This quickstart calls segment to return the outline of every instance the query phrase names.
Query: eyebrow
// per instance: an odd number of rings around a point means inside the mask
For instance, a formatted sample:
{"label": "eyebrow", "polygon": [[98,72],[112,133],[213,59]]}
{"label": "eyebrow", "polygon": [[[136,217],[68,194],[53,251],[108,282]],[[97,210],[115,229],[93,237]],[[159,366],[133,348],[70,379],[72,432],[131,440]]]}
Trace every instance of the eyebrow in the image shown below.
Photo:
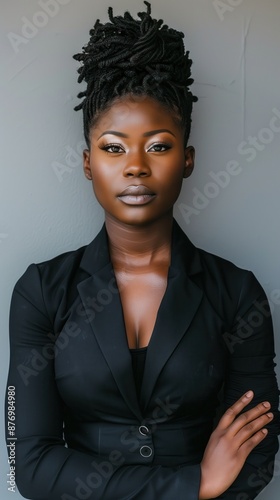
{"label": "eyebrow", "polygon": [[165,132],[169,133],[175,137],[175,135],[170,130],[166,129],[157,129],[159,130],[154,130],[147,132],[142,135],[145,137],[149,137],[153,135],[157,135],[156,134]]}
{"label": "eyebrow", "polygon": [[[146,132],[143,135],[143,137],[149,137],[157,134],[160,133],[166,132],[174,136],[175,137],[174,133],[167,129],[156,129],[158,130],[154,130]],[[99,139],[103,136],[109,134],[114,135],[120,137],[126,138],[130,137],[128,135],[121,132],[111,130],[107,130],[100,135],[98,139]]]}

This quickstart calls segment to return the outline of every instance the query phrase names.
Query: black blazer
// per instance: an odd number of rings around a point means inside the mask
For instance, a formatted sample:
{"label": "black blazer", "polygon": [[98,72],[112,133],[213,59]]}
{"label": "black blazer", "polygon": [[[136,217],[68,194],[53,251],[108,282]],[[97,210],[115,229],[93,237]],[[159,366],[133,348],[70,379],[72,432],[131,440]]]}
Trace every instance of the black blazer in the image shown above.
{"label": "black blazer", "polygon": [[174,221],[172,240],[172,256],[167,289],[161,304],[148,348],[140,399],[137,399],[120,298],[110,258],[105,226],[89,246],[59,256],[47,262],[30,266],[16,285],[12,300],[10,322],[11,359],[8,386],[15,386],[16,402],[16,482],[22,495],[31,499],[60,500],[98,499],[111,500],[197,500],[200,480],[200,462],[212,429],[220,397],[225,409],[251,388],[255,393],[254,403],[269,399],[276,417],[269,427],[269,434],[250,456],[235,483],[220,499],[245,500],[254,498],[269,481],[273,473],[274,456],[278,448],[277,434],[279,430],[278,391],[274,370],[274,348],[271,319],[267,300],[263,290],[251,272],[242,270],[225,260],[196,248]]}

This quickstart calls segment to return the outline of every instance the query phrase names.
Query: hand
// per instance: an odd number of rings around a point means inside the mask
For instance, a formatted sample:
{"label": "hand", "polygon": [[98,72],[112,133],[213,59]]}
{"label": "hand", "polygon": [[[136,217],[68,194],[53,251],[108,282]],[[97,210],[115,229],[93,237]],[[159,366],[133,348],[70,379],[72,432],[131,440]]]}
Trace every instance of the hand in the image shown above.
{"label": "hand", "polygon": [[266,436],[268,432],[264,427],[273,419],[273,414],[269,412],[270,407],[270,403],[264,402],[245,412],[240,414],[243,409],[252,401],[254,395],[252,391],[249,391],[225,412],[220,420],[218,425],[211,435],[203,456],[201,464],[201,483],[200,487],[199,500],[203,500],[216,498],[229,488],[240,472],[249,454]]}

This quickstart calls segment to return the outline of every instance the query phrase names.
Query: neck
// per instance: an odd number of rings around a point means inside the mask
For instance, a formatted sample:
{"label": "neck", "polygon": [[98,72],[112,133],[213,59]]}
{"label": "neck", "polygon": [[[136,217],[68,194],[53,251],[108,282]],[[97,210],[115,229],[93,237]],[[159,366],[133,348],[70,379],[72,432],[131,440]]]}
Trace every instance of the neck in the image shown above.
{"label": "neck", "polygon": [[169,265],[170,257],[172,228],[173,222],[173,216],[169,214],[156,221],[146,225],[140,226],[124,224],[117,221],[106,214],[105,223],[109,241],[109,245],[112,262],[114,267],[122,267],[122,266],[134,268],[144,267],[163,262]]}

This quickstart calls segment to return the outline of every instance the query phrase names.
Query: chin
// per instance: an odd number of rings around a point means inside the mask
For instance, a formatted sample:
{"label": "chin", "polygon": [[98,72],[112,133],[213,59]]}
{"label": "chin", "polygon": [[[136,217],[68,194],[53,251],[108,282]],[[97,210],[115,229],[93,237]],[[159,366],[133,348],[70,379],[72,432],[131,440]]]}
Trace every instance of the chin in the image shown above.
{"label": "chin", "polygon": [[113,215],[107,213],[107,216],[114,220],[118,223],[136,227],[144,227],[154,223],[159,222],[163,219],[172,218],[173,216],[173,209],[171,209],[166,212],[159,214],[154,211],[148,215],[139,210],[139,213],[135,209],[133,215],[132,213],[128,214],[124,214],[121,216],[116,217]]}

